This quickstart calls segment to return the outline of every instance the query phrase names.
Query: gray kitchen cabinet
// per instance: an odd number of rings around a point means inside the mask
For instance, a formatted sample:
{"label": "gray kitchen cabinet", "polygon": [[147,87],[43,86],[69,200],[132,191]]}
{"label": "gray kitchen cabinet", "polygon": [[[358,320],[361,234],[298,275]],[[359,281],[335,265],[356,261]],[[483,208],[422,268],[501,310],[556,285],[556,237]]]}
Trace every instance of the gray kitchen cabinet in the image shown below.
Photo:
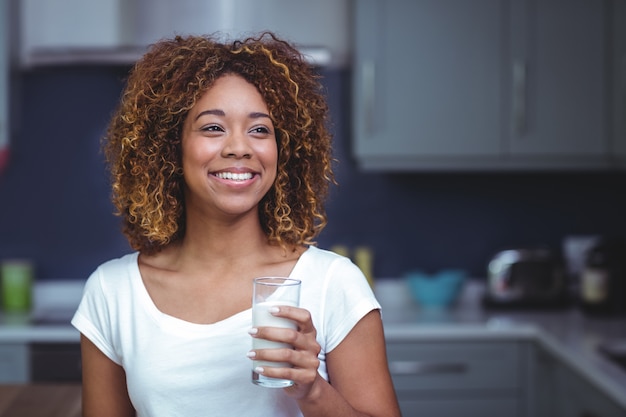
{"label": "gray kitchen cabinet", "polygon": [[80,344],[75,342],[67,343],[56,342],[44,343],[25,343],[0,343],[0,383],[14,384],[31,382],[35,383],[52,382],[81,382],[82,376]]}
{"label": "gray kitchen cabinet", "polygon": [[[537,1],[513,1],[514,6],[513,23],[511,57],[514,75],[512,101],[513,105],[512,136],[510,142],[510,154],[522,157],[555,158],[554,163],[558,163],[559,158],[568,159],[583,167],[594,161],[601,162],[606,156],[608,149],[607,105],[605,60],[608,56],[608,38],[605,32],[605,3],[597,0],[541,0]],[[515,69],[525,67],[525,85],[518,86],[525,92],[518,93]]]}
{"label": "gray kitchen cabinet", "polygon": [[0,3],[0,173],[2,170],[2,152],[7,150],[9,142],[9,129],[8,125],[9,115],[9,109],[8,105],[9,99],[9,28],[8,5],[5,0]]}
{"label": "gray kitchen cabinet", "polygon": [[132,44],[133,11],[134,1],[112,0],[87,1],[79,0],[20,0],[19,5],[20,64],[25,67],[36,65],[56,64],[60,61],[70,63],[85,60],[118,60],[124,62],[136,59],[140,53],[129,48]]}
{"label": "gray kitchen cabinet", "polygon": [[611,33],[613,41],[611,74],[613,74],[612,90],[612,150],[616,158],[616,162],[626,168],[626,2],[622,0],[613,0],[610,4],[612,9],[610,14],[612,27]]}
{"label": "gray kitchen cabinet", "polygon": [[529,349],[531,358],[529,362],[530,408],[534,417],[558,417],[557,410],[557,397],[556,374],[559,364],[555,357],[539,346],[531,345]]}
{"label": "gray kitchen cabinet", "polygon": [[[113,64],[132,64],[146,51],[147,47],[160,39],[177,35],[222,33],[238,37],[265,30],[271,30],[297,44],[313,63],[343,66],[347,64],[349,53],[349,0],[294,1],[290,0],[204,0],[91,0],[20,0],[20,62],[23,67],[80,63]],[[324,30],[320,29],[319,21],[325,22]]]}
{"label": "gray kitchen cabinet", "polygon": [[388,341],[387,346],[390,370],[402,412],[404,417],[434,415],[446,416],[481,417],[493,415],[508,417],[524,417],[525,399],[524,395],[525,377],[522,366],[525,355],[525,345],[517,342],[461,342],[411,341]]}
{"label": "gray kitchen cabinet", "polygon": [[533,345],[531,349],[532,361],[530,382],[529,386],[531,399],[530,414],[535,417],[622,417],[626,416],[626,411],[613,402],[607,395],[580,374],[546,350],[539,346]]}
{"label": "gray kitchen cabinet", "polygon": [[361,168],[375,170],[466,170],[605,168],[610,166],[608,135],[606,73],[607,47],[605,2],[592,0],[477,0],[469,2],[461,0],[360,0],[355,2],[353,100],[353,153]]}
{"label": "gray kitchen cabinet", "polygon": [[29,359],[29,352],[28,345],[24,343],[18,343],[8,344],[0,344],[0,383],[25,383],[29,381],[30,372]]}
{"label": "gray kitchen cabinet", "polygon": [[617,406],[610,398],[604,394],[590,382],[585,379],[569,367],[559,365],[556,369],[556,378],[555,385],[557,389],[556,401],[557,405],[554,416],[560,416],[567,417],[571,416],[580,417],[622,417],[626,416],[626,411]]}
{"label": "gray kitchen cabinet", "polygon": [[389,0],[355,0],[355,43],[353,75],[353,115],[354,153],[362,168],[405,169],[443,165],[447,162],[453,166],[461,161],[496,158],[499,153],[502,127],[501,122],[505,115],[501,76],[504,70],[502,60],[502,41],[505,37],[506,1],[498,0],[455,1],[451,0]]}
{"label": "gray kitchen cabinet", "polygon": [[38,343],[32,343],[29,348],[30,360],[30,380],[35,383],[48,382],[82,382],[82,373],[81,352],[79,343],[44,343],[40,342]]}

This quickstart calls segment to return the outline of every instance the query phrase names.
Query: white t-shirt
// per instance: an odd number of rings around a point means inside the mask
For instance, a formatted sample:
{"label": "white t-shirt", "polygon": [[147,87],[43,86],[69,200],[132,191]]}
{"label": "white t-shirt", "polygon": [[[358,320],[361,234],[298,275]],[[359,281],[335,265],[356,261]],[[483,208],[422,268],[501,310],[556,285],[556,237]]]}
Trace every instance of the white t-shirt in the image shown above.
{"label": "white t-shirt", "polygon": [[[251,382],[252,361],[245,356],[252,344],[248,331],[251,327],[251,309],[243,311],[214,324],[195,324],[161,313],[152,301],[142,281],[137,261],[138,253],[133,253],[100,265],[87,280],[83,298],[72,320],[72,324],[114,362],[122,366],[126,373],[129,395],[139,417],[260,416],[283,417],[302,416],[296,402],[285,395],[282,389],[259,387]],[[362,273],[348,258],[310,246],[298,260],[290,276],[302,281],[300,306],[310,311],[317,333],[317,341],[321,345],[319,374],[328,380],[325,358],[327,353],[336,348],[358,321],[371,310],[381,308]]]}

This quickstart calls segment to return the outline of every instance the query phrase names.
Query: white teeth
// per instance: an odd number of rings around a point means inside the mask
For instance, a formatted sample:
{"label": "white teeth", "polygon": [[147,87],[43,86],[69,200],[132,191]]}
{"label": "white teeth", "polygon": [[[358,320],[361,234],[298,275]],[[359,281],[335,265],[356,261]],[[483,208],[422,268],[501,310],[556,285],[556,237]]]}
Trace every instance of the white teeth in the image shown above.
{"label": "white teeth", "polygon": [[217,178],[238,181],[243,181],[248,180],[252,178],[252,173],[238,173],[224,172],[220,172],[216,174]]}

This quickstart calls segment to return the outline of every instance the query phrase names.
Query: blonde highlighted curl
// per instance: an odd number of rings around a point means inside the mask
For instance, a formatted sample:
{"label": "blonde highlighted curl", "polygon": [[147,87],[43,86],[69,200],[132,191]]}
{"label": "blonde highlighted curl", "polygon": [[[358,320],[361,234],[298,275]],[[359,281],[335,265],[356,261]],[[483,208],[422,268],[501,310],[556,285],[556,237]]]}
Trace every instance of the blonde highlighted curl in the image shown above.
{"label": "blonde highlighted curl", "polygon": [[276,182],[258,206],[261,224],[269,240],[285,248],[303,244],[315,244],[313,240],[327,223],[324,205],[330,183],[334,182],[332,169],[331,138],[328,128],[328,108],[319,78],[294,47],[267,31],[257,37],[225,44],[208,36],[178,37],[158,42],[136,63],[129,76],[119,105],[112,119],[103,142],[103,148],[111,173],[113,202],[123,221],[123,231],[133,249],[148,253],[154,253],[184,236],[186,226],[183,176],[182,172],[181,139],[183,124],[188,113],[202,94],[208,90],[219,77],[226,74],[238,74],[257,88],[267,104],[276,132],[279,156]]}

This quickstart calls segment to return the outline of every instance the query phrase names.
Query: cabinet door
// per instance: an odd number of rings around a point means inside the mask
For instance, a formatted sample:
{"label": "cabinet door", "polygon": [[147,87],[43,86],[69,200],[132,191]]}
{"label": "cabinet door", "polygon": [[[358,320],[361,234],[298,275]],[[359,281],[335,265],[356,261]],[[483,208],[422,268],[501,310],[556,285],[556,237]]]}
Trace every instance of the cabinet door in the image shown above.
{"label": "cabinet door", "polygon": [[9,81],[8,83],[9,73],[9,29],[8,2],[2,1],[0,4],[0,175],[1,175],[8,158],[9,133],[8,120]]}
{"label": "cabinet door", "polygon": [[565,158],[606,159],[608,150],[606,65],[607,49],[607,37],[605,31],[605,3],[597,0],[525,0],[514,2],[512,18],[512,55],[511,64],[513,117],[510,153],[516,156],[555,156]]}
{"label": "cabinet door", "polygon": [[87,54],[94,49],[107,50],[130,46],[132,43],[130,30],[134,16],[133,2],[120,0],[102,0],[94,1],[72,0],[20,0],[20,59],[22,65],[27,66],[38,63],[59,62],[55,55],[69,52]]}
{"label": "cabinet door", "polygon": [[612,99],[612,125],[613,129],[612,136],[612,153],[616,156],[618,164],[626,167],[626,2],[622,0],[614,0],[610,2],[611,6],[611,36],[613,48],[611,52],[612,60],[612,71],[613,77],[611,85]]}
{"label": "cabinet door", "polygon": [[48,382],[81,382],[82,378],[82,369],[80,344],[76,343],[34,343],[30,345],[30,380],[35,383]]}
{"label": "cabinet door", "polygon": [[531,350],[532,354],[531,375],[529,388],[531,392],[529,404],[529,415],[537,417],[626,417],[626,410],[621,409],[616,403],[598,388],[541,346],[534,346]]}
{"label": "cabinet door", "polygon": [[28,346],[25,344],[2,344],[0,347],[0,383],[26,383],[29,379],[29,357]]}
{"label": "cabinet door", "polygon": [[390,370],[402,412],[404,417],[433,415],[438,416],[459,416],[476,417],[494,415],[512,417],[523,416],[524,404],[520,393],[523,389],[523,378],[520,366],[524,352],[523,346],[515,342],[482,342],[388,341],[387,348]]}
{"label": "cabinet door", "polygon": [[387,344],[389,366],[397,391],[464,390],[482,390],[486,392],[496,390],[516,391],[523,383],[519,365],[523,348],[516,342],[425,342],[395,342]]}
{"label": "cabinet door", "polygon": [[466,417],[486,417],[490,416],[509,417],[522,417],[522,408],[518,400],[511,398],[501,398],[488,399],[480,398],[449,399],[447,398],[433,398],[418,400],[414,400],[400,401],[401,412],[403,417],[445,416]]}
{"label": "cabinet door", "polygon": [[353,130],[355,137],[354,152],[365,168],[403,168],[429,163],[433,157],[479,157],[500,155],[501,148],[503,108],[502,103],[502,54],[504,41],[506,0],[387,0],[360,0],[355,3],[356,11],[355,30],[356,38],[353,96]]}
{"label": "cabinet door", "polygon": [[551,353],[541,347],[534,345],[529,346],[530,356],[529,374],[530,374],[528,390],[529,394],[529,405],[528,407],[529,415],[535,417],[558,417],[556,400],[558,388],[556,383],[557,379],[557,370],[560,365]]}
{"label": "cabinet door", "polygon": [[556,375],[556,384],[557,388],[556,405],[557,410],[554,416],[573,417],[624,417],[626,414],[626,410],[621,409],[609,398],[589,382],[577,374],[571,369],[565,366],[559,366]]}
{"label": "cabinet door", "polygon": [[123,19],[129,9],[124,9],[125,2],[118,0],[85,1],[81,0],[21,0],[22,37],[26,47],[35,49],[85,47],[119,47],[123,42]]}

